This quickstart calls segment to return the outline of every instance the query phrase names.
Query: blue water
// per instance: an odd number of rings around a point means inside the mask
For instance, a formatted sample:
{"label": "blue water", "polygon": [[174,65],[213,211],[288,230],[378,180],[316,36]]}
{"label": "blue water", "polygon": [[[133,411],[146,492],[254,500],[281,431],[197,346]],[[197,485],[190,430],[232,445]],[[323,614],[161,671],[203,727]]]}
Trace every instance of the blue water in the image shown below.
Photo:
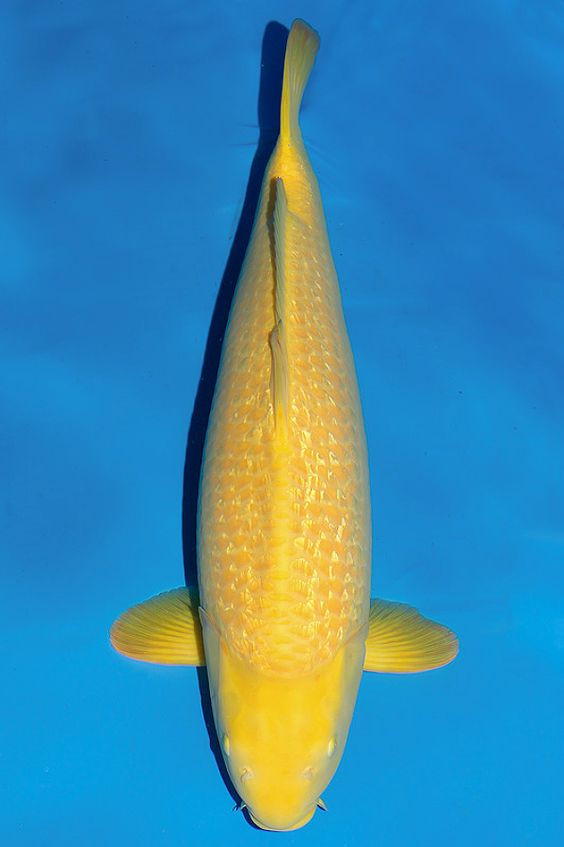
{"label": "blue water", "polygon": [[[564,843],[562,801],[564,685],[564,286],[563,280],[564,6],[557,0],[434,0],[359,2],[193,2],[130,0],[4,0],[0,11],[1,121],[0,265],[1,435],[2,690],[0,710],[0,842],[7,847],[55,845],[249,845],[279,838],[289,844],[555,847]],[[108,645],[107,628],[124,607],[180,583],[193,565],[194,478],[225,304],[242,252],[259,167],[275,123],[265,87],[275,86],[281,27],[299,14],[320,30],[322,45],[301,119],[324,201],[361,388],[370,453],[374,514],[373,594],[408,602],[458,631],[462,653],[451,667],[408,677],[365,675],[343,763],[324,797],[329,808],[302,831],[277,837],[254,830],[235,812],[210,749],[195,670],[145,666],[120,658]],[[261,109],[261,150],[256,161],[262,40],[265,46]]]}

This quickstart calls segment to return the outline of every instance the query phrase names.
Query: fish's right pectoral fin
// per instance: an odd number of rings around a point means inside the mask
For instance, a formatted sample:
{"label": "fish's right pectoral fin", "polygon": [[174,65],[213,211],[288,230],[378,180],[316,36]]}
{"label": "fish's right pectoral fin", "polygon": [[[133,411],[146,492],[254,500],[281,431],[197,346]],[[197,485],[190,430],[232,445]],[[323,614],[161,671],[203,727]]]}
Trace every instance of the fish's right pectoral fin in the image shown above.
{"label": "fish's right pectoral fin", "polygon": [[423,616],[414,607],[404,604],[377,599],[371,601],[364,670],[373,672],[396,673],[413,673],[438,668],[452,661],[458,653],[458,640],[455,634],[447,628]]}
{"label": "fish's right pectoral fin", "polygon": [[199,604],[198,595],[196,590],[183,587],[157,595],[142,603],[132,607],[122,614],[114,623],[110,632],[110,640],[114,648],[120,653],[128,657],[147,662],[168,665],[180,665],[203,666],[205,661],[201,626],[198,612]]}

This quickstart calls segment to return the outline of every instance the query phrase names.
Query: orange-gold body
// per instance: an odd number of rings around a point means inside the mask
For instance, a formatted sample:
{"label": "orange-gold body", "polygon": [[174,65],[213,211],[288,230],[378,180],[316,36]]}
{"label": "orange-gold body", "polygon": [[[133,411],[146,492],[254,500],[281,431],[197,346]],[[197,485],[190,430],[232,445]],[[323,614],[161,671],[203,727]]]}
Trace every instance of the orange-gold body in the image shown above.
{"label": "orange-gold body", "polygon": [[[338,283],[331,255],[318,186],[304,149],[278,145],[267,167],[253,233],[231,311],[207,436],[201,484],[199,524],[199,574],[202,604],[234,651],[258,670],[284,676],[308,672],[330,659],[348,636],[368,620],[371,552],[370,506],[365,436],[354,366],[342,311]],[[298,218],[289,239],[286,327],[288,371],[287,438],[278,435],[274,415],[269,337],[274,325],[274,274],[271,229],[273,184],[276,176],[284,179],[289,209]]]}
{"label": "orange-gold body", "polygon": [[[277,764],[290,746],[303,747],[320,723],[320,689],[333,687],[321,745],[332,760],[330,778],[340,757],[361,674],[370,599],[371,529],[366,446],[358,388],[318,186],[300,136],[284,130],[284,95],[281,135],[266,170],[250,243],[232,305],[206,441],[200,492],[198,539],[200,599],[205,613],[204,638],[213,700],[219,702],[234,675],[245,680],[240,688],[261,690],[254,698],[237,693],[239,714],[273,709],[272,722],[291,723],[286,709],[301,710],[300,730],[294,741],[288,729],[263,740],[263,753],[271,759],[273,791],[283,791],[284,779]],[[282,264],[284,268],[283,303],[279,310],[284,329],[287,369],[284,405],[275,397],[271,335],[277,323],[276,300]],[[256,774],[241,785],[231,767],[235,745],[221,701],[214,709],[218,734],[228,739],[227,765],[243,799]],[[288,202],[284,243],[275,241],[274,213],[278,180],[282,180]],[[358,644],[351,674],[342,668],[343,657],[350,641]],[[222,644],[223,671],[214,671],[212,639]],[[349,691],[341,691],[343,672]],[[264,721],[254,714],[251,724]],[[227,661],[236,671],[226,671]]]}

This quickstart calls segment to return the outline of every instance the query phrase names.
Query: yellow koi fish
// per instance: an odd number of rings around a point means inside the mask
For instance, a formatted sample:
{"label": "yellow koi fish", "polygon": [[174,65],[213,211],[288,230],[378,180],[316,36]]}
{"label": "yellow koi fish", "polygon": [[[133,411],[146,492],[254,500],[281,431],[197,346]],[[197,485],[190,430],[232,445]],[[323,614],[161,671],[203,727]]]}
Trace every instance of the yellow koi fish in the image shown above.
{"label": "yellow koi fish", "polygon": [[253,822],[265,830],[294,830],[309,822],[342,756],[363,671],[414,672],[438,667],[452,660],[458,649],[455,635],[407,606],[370,598],[371,524],[367,454],[359,393],[317,181],[307,156],[298,121],[301,98],[319,46],[318,34],[300,19],[292,25],[285,54],[279,138],[267,167],[250,242],[232,304],[206,440],[199,495],[198,538],[199,593],[184,587],[158,596],[130,609],[116,621],[111,632],[112,645],[124,655],[151,662],[207,666],[215,725],[227,770]]}

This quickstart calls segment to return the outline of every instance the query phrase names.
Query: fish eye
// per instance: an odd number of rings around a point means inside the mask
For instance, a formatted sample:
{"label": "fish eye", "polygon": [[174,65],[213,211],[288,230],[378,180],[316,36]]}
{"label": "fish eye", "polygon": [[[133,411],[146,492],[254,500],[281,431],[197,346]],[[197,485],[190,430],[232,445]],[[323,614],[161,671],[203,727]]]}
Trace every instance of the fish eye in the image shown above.
{"label": "fish eye", "polygon": [[332,757],[336,749],[337,745],[337,736],[335,735],[330,738],[330,739],[328,743],[327,750],[327,754],[329,758]]}

